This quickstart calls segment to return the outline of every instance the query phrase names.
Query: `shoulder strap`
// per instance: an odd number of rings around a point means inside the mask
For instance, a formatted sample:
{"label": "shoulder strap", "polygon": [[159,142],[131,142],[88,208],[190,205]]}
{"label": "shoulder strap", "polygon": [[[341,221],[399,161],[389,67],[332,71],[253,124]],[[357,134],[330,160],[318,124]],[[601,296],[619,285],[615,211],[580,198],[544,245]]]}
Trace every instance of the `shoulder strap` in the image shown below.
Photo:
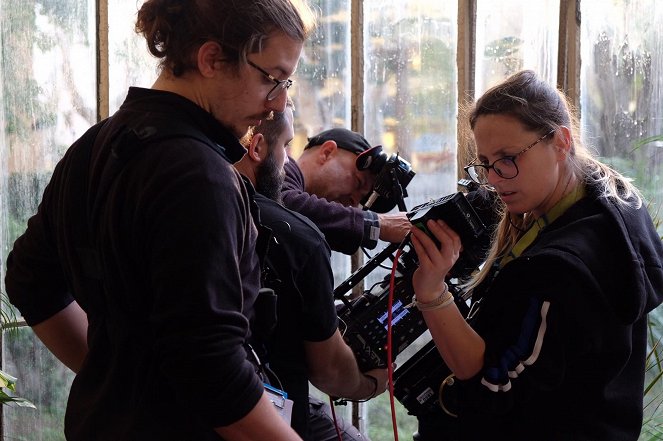
{"label": "shoulder strap", "polygon": [[[99,133],[110,118],[108,118],[99,122],[87,130],[79,139],[74,142],[70,148],[71,156],[70,174],[75,181],[80,183],[80,199],[78,203],[72,205],[72,209],[78,211],[71,216],[72,222],[80,223],[75,229],[86,235],[85,238],[89,238],[90,228],[90,224],[88,220],[88,192],[90,175],[89,171],[92,159],[92,153],[94,144]],[[84,276],[90,279],[96,279],[100,278],[100,274],[98,256],[89,245],[89,240],[84,240],[76,249]]]}
{"label": "shoulder strap", "polygon": [[[97,137],[107,120],[102,121],[87,131],[76,143],[84,144],[81,154],[81,158],[75,160],[83,162],[76,165],[76,169],[85,174],[84,181],[86,185],[85,202],[82,206],[86,211],[79,219],[86,219],[87,227],[81,231],[87,231],[89,247],[85,250],[81,250],[81,257],[88,267],[85,271],[87,276],[98,279],[102,276],[96,255],[95,235],[93,229],[100,211],[115,180],[125,166],[142,150],[159,141],[178,138],[189,138],[197,140],[213,150],[229,162],[224,147],[214,142],[202,132],[191,125],[178,121],[170,121],[152,118],[147,114],[142,120],[135,121],[116,131],[111,140],[110,154],[103,164],[95,189],[90,188],[92,168],[92,157]],[[83,254],[87,255],[87,259],[83,259]]]}
{"label": "shoulder strap", "polygon": [[111,141],[111,154],[103,167],[96,195],[91,205],[90,218],[93,225],[96,218],[110,188],[121,171],[138,153],[156,142],[169,139],[186,138],[195,139],[213,150],[227,161],[230,162],[224,147],[214,142],[198,129],[188,124],[177,121],[170,121],[151,118],[147,115],[143,119],[132,123],[122,129],[118,130]]}
{"label": "shoulder strap", "polygon": [[158,120],[154,120],[146,124],[140,121],[127,129],[144,146],[154,142],[175,138],[189,138],[194,139],[204,144],[228,161],[230,161],[226,153],[226,148],[213,141],[202,132],[188,124],[177,121],[166,121],[158,122]]}

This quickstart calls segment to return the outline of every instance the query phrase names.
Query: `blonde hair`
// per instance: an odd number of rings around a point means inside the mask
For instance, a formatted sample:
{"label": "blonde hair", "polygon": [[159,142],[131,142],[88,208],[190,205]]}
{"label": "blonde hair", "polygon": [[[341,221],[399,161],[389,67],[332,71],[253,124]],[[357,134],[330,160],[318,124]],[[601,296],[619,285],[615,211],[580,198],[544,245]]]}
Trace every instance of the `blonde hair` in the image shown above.
{"label": "blonde hair", "polygon": [[[474,105],[469,113],[469,126],[473,130],[479,117],[492,114],[505,114],[516,118],[529,130],[543,135],[564,126],[570,130],[572,138],[570,152],[566,157],[569,170],[578,180],[598,191],[599,197],[611,199],[614,203],[639,208],[642,204],[642,198],[637,188],[625,177],[612,168],[596,159],[581,141],[578,134],[578,120],[565,95],[560,91],[539,78],[533,71],[525,70],[514,74],[498,85],[485,92]],[[474,288],[485,279],[493,265],[509,252],[531,225],[534,220],[532,215],[513,216],[500,203],[501,219],[493,234],[492,243],[485,265],[469,282],[468,288]]]}

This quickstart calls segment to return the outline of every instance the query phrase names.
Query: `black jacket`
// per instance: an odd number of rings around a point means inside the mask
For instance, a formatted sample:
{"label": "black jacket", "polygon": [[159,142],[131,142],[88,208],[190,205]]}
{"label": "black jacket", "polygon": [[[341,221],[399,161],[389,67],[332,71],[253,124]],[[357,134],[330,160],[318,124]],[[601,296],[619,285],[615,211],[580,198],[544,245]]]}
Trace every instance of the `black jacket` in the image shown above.
{"label": "black jacket", "polygon": [[[64,428],[68,440],[220,440],[212,428],[231,424],[250,412],[264,390],[252,364],[248,362],[244,345],[249,335],[249,321],[259,286],[259,263],[254,251],[257,232],[252,220],[246,189],[230,161],[239,160],[246,150],[209,113],[185,98],[166,92],[132,88],[120,110],[101,129],[88,163],[80,159],[90,143],[75,142],[56,167],[36,215],[29,220],[27,232],[18,239],[8,259],[6,280],[7,294],[31,326],[45,320],[76,299],[89,316],[88,356],[71,387]],[[171,124],[184,124],[213,142],[209,144],[189,136],[143,143],[114,141],[128,134],[157,135]],[[111,180],[102,177],[111,169]]]}
{"label": "black jacket", "polygon": [[521,256],[505,265],[496,276],[478,289],[478,293],[485,292],[480,309],[471,324],[487,342],[484,369],[477,377],[462,383],[461,440],[499,439],[510,440],[636,441],[642,424],[645,359],[647,349],[647,313],[660,304],[663,297],[663,245],[645,206],[635,209],[618,205],[600,196],[589,186],[587,196],[574,204],[560,217],[540,232],[535,241]]}

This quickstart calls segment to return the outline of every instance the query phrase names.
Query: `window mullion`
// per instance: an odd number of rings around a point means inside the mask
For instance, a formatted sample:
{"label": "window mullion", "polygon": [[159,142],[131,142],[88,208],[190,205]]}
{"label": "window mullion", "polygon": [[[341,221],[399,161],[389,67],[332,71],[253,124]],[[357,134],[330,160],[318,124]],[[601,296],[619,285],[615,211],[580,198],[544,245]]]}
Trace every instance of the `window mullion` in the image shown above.
{"label": "window mullion", "polygon": [[572,104],[579,109],[580,97],[580,56],[581,44],[580,39],[581,29],[580,0],[560,0],[559,36],[558,45],[558,59],[557,86],[567,94]]}
{"label": "window mullion", "polygon": [[477,0],[458,0],[457,52],[458,88],[457,92],[458,100],[458,108],[457,137],[458,144],[457,155],[457,168],[458,176],[464,176],[463,165],[469,163],[471,159],[468,154],[465,139],[463,115],[463,105],[469,100],[474,100],[475,90],[475,68],[476,46],[476,30]]}
{"label": "window mullion", "polygon": [[97,115],[98,121],[109,116],[109,53],[108,4],[108,0],[96,0],[96,23],[97,27],[96,40],[97,45],[96,49],[97,55],[97,82],[96,86],[97,90]]}

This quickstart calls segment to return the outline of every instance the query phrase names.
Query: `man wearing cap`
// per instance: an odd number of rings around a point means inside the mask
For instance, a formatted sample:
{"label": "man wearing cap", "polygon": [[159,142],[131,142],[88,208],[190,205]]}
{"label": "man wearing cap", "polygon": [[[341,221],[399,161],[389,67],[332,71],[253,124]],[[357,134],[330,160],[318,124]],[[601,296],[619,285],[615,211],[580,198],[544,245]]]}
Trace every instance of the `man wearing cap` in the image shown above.
{"label": "man wearing cap", "polygon": [[399,243],[406,235],[411,225],[404,212],[390,213],[378,213],[358,208],[359,203],[372,189],[376,177],[370,170],[360,171],[356,166],[357,156],[372,148],[366,139],[358,133],[342,128],[334,128],[320,133],[310,138],[302,154],[297,161],[291,160],[285,165],[286,175],[282,195],[285,206],[311,219],[323,233],[332,250],[352,255],[360,246],[370,249],[375,248],[379,239],[389,242]]}

